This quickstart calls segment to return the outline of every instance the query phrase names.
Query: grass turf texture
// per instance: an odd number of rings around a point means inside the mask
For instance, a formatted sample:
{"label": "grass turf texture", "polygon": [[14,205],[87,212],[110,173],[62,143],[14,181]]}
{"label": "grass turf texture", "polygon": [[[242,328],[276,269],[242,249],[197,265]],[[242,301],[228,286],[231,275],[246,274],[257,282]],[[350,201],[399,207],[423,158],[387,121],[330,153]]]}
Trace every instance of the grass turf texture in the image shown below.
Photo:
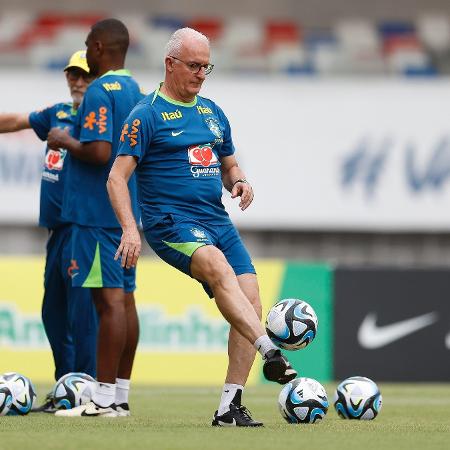
{"label": "grass turf texture", "polygon": [[[383,400],[383,407],[378,417],[372,421],[351,421],[339,419],[332,405],[322,422],[309,425],[288,425],[278,412],[277,400],[281,387],[271,385],[247,388],[245,396],[245,404],[252,412],[255,418],[264,422],[265,429],[230,429],[210,427],[211,418],[219,400],[220,388],[211,388],[134,386],[131,399],[132,417],[111,419],[97,418],[57,418],[50,414],[36,413],[21,417],[0,417],[0,448],[9,450],[44,449],[156,449],[160,450],[237,449],[346,449],[440,449],[449,448],[450,436],[450,384],[380,384]],[[44,386],[38,386],[38,401],[42,400],[48,389]],[[332,401],[335,384],[325,385],[330,401]]]}

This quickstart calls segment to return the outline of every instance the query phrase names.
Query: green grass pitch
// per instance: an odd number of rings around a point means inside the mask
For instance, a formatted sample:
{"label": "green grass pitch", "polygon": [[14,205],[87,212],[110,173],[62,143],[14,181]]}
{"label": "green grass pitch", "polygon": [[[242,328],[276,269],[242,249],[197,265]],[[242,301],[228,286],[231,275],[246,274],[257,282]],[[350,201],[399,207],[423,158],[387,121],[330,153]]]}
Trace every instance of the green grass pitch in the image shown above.
{"label": "green grass pitch", "polygon": [[[380,384],[383,400],[383,407],[378,417],[372,421],[346,421],[339,418],[332,406],[324,420],[316,424],[306,425],[290,425],[285,423],[278,411],[277,400],[281,387],[271,385],[247,388],[245,395],[245,404],[252,412],[254,417],[264,422],[265,429],[239,429],[211,428],[210,423],[220,395],[220,388],[134,386],[131,399],[132,417],[111,419],[59,418],[47,414],[37,413],[22,417],[0,417],[0,448],[9,450],[42,449],[68,450],[72,449],[101,450],[105,449],[208,450],[255,449],[259,450],[330,449],[360,450],[383,449],[450,449],[450,384]],[[325,385],[330,401],[336,384]],[[44,396],[48,387],[38,386],[39,402]]]}

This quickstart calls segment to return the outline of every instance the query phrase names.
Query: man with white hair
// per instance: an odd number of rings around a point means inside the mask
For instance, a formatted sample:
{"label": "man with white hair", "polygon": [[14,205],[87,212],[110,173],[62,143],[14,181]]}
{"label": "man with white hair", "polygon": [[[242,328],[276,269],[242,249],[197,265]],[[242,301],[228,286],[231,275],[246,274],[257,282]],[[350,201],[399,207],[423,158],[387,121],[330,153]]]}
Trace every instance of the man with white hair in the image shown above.
{"label": "man with white hair", "polygon": [[209,41],[204,35],[190,28],[183,28],[174,33],[167,44],[165,60],[165,79],[158,89],[135,107],[124,124],[118,154],[108,178],[108,190],[112,204],[123,230],[121,242],[116,254],[126,268],[136,264],[141,248],[140,236],[131,210],[127,182],[136,169],[145,236],[152,249],[166,262],[201,282],[209,297],[214,297],[219,310],[231,326],[228,349],[229,364],[219,408],[214,415],[212,425],[255,427],[263,424],[252,419],[248,411],[241,403],[242,392],[258,349],[264,359],[264,374],[267,379],[284,384],[296,377],[296,372],[267,335],[261,324],[261,305],[256,274],[249,255],[223,206],[221,199],[223,185],[230,193],[232,198],[240,197],[239,207],[244,211],[253,201],[253,191],[235,158],[230,126],[222,110],[211,100],[198,96],[205,78],[211,71]]}

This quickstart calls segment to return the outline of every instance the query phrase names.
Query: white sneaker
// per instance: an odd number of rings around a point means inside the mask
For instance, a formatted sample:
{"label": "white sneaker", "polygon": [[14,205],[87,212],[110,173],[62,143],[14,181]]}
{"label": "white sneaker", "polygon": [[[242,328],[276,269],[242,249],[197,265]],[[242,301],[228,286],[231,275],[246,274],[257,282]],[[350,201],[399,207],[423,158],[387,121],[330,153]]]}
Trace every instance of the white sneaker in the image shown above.
{"label": "white sneaker", "polygon": [[109,418],[114,417],[118,417],[119,413],[112,407],[101,407],[97,405],[92,401],[85,404],[71,409],[63,410],[59,410],[55,412],[55,416],[64,417],[80,417],[84,416],[89,417],[104,417]]}
{"label": "white sneaker", "polygon": [[117,412],[119,417],[128,417],[131,415],[130,412],[128,403],[121,403],[123,404],[115,405],[115,408]]}

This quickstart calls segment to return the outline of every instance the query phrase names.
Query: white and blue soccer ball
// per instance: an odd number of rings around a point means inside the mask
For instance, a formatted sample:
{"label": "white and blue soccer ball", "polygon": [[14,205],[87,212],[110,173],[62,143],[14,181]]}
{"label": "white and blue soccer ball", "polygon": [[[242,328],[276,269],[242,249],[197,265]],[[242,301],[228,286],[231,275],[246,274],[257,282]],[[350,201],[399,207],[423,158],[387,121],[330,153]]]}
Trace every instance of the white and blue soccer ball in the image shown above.
{"label": "white and blue soccer ball", "polygon": [[334,396],[334,406],[339,416],[344,419],[371,420],[375,418],[381,410],[382,404],[382,396],[378,387],[375,382],[368,378],[360,376],[355,376],[346,379],[337,386]]}
{"label": "white and blue soccer ball", "polygon": [[297,299],[284,299],[275,304],[268,313],[265,326],[267,334],[278,347],[288,350],[296,350],[304,348],[312,342],[316,335],[318,324],[318,319],[314,310],[307,302]]}
{"label": "white and blue soccer ball", "polygon": [[94,378],[87,374],[78,372],[72,372],[74,373],[69,373],[61,377],[54,386],[52,393],[53,399],[53,403],[56,409],[70,409],[87,403],[91,400],[93,393],[95,382]]}
{"label": "white and blue soccer ball", "polygon": [[323,386],[317,381],[311,378],[301,377],[293,380],[284,386],[279,396],[278,403],[279,409],[281,414],[287,422],[292,424],[303,423],[314,423],[319,420],[323,419],[327,412],[329,404],[326,392]]}
{"label": "white and blue soccer ball", "polygon": [[0,416],[4,416],[8,415],[9,411],[10,411],[13,399],[12,393],[10,389],[6,383],[4,382],[0,382]]}
{"label": "white and blue soccer ball", "polygon": [[10,392],[12,398],[9,410],[6,415],[24,415],[30,412],[34,404],[36,397],[36,393],[33,385],[29,378],[16,372],[8,372],[0,375],[0,386],[6,385]]}

